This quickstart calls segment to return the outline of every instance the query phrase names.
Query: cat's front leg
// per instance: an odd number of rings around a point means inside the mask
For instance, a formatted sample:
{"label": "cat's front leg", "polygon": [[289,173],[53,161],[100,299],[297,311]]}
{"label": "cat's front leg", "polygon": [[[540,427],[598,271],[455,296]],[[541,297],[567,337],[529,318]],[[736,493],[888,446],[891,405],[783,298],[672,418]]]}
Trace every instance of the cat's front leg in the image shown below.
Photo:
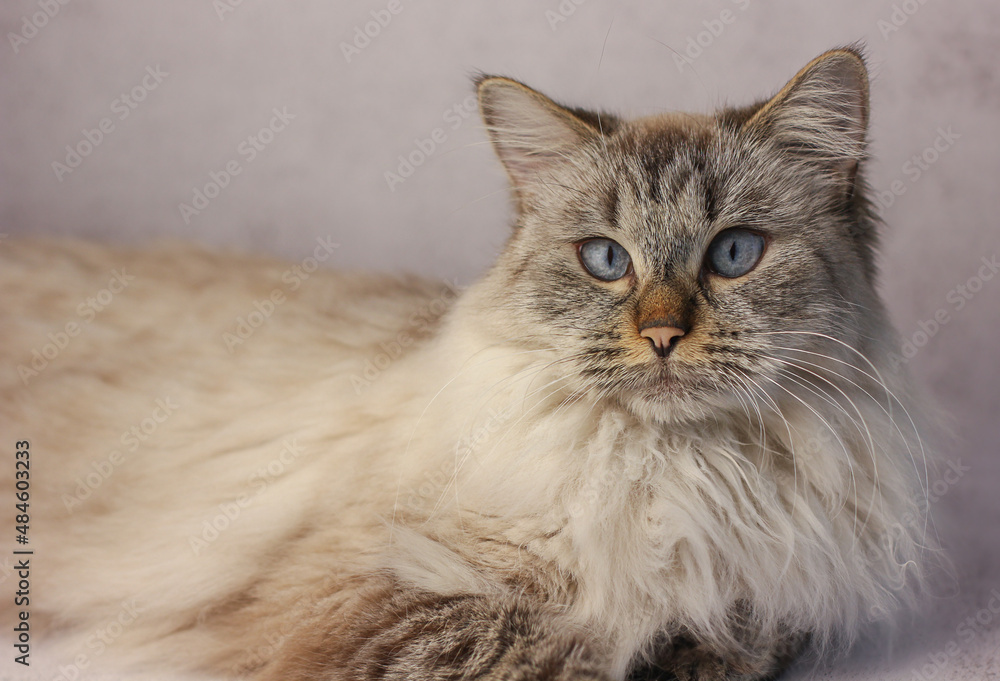
{"label": "cat's front leg", "polygon": [[436,681],[470,679],[516,681],[611,681],[600,654],[581,632],[575,631],[545,606],[530,599],[507,596],[463,595],[442,596],[412,589],[388,582],[361,590],[303,624],[274,659],[254,677],[263,681]]}

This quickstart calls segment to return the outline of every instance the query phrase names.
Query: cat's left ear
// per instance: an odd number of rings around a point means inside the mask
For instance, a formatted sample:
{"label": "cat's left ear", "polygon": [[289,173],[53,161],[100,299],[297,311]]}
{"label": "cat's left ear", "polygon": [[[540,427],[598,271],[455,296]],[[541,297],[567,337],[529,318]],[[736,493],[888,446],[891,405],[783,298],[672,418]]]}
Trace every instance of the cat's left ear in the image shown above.
{"label": "cat's left ear", "polygon": [[851,192],[859,164],[866,158],[866,142],[869,119],[869,78],[862,54],[856,48],[841,48],[824,53],[808,64],[744,124],[744,129],[761,132],[795,154],[815,161],[828,167],[847,184],[846,189]]}
{"label": "cat's left ear", "polygon": [[595,128],[574,112],[557,104],[546,96],[512,79],[492,76],[483,76],[476,81],[480,110],[495,150],[506,170],[517,198],[522,205],[545,190],[545,181],[549,172],[565,160],[570,150],[583,142],[600,134]]}

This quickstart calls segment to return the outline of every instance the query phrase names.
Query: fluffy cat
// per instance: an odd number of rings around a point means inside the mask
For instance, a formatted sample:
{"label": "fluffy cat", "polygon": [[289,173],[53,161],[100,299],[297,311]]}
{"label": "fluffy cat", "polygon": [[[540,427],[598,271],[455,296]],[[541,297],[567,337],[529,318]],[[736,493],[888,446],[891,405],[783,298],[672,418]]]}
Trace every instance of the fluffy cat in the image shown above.
{"label": "fluffy cat", "polygon": [[[1,441],[31,443],[32,631],[58,634],[70,660],[111,661],[266,681],[374,679],[765,679],[778,673],[809,643],[821,648],[849,640],[861,623],[897,608],[920,581],[925,530],[920,501],[927,461],[904,379],[888,359],[894,338],[875,288],[876,225],[863,178],[868,117],[868,76],[859,52],[850,47],[821,54],[769,100],[708,115],[669,113],[631,120],[564,107],[512,79],[482,76],[477,83],[482,116],[510,179],[517,208],[516,225],[496,265],[464,293],[423,280],[337,273],[177,246],[145,253],[65,241],[9,241],[0,250]],[[315,258],[336,246],[320,239]]]}

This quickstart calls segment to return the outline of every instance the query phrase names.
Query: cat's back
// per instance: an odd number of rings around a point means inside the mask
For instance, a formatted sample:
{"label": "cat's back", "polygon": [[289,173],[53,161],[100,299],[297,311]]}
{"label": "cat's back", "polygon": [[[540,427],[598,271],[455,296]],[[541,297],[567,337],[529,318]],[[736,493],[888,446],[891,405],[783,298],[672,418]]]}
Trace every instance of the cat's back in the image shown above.
{"label": "cat's back", "polygon": [[313,254],[296,263],[264,257],[215,253],[191,245],[169,244],[142,250],[130,250],[74,240],[14,240],[0,246],[0,353],[3,358],[0,381],[4,389],[27,388],[88,364],[151,369],[171,364],[175,372],[198,358],[211,358],[220,370],[235,370],[260,361],[275,370],[315,376],[317,359],[326,365],[365,360],[374,349],[404,333],[408,341],[418,342],[430,334],[455,295],[454,287],[415,277],[389,277],[328,269],[337,245],[319,240]]}
{"label": "cat's back", "polygon": [[[54,484],[66,475],[85,474],[91,462],[106,459],[111,451],[186,451],[237,428],[221,451],[266,440],[301,424],[271,417],[283,409],[299,414],[305,425],[323,415],[332,429],[371,382],[370,369],[382,373],[404,353],[430,337],[456,293],[446,285],[414,277],[393,278],[327,269],[319,260],[335,246],[318,241],[313,255],[295,263],[262,257],[213,253],[194,246],[171,244],[140,251],[69,240],[9,240],[0,247],[0,410],[9,417],[0,426],[0,437],[36,440],[52,454]],[[18,424],[19,432],[6,432],[11,423]]]}
{"label": "cat's back", "polygon": [[[224,574],[235,589],[253,574],[254,556],[281,541],[286,531],[309,513],[311,497],[325,465],[353,457],[352,451],[332,444],[354,428],[368,364],[389,370],[379,355],[400,346],[389,364],[399,367],[398,355],[430,338],[456,292],[443,284],[413,277],[395,278],[333,270],[335,245],[318,240],[309,256],[291,263],[264,257],[214,253],[191,245],[172,244],[137,250],[69,240],[11,240],[0,246],[0,440],[31,442],[32,545],[51,557],[32,574],[41,594],[37,614],[77,612],[101,621],[116,615],[99,609],[153,583],[157,592],[143,596],[166,612],[192,589],[184,564],[195,556],[210,581]],[[241,499],[249,499],[236,524],[205,549],[204,523]],[[122,578],[123,545],[136,555],[133,582]],[[0,490],[10,494],[14,476],[7,476]],[[215,586],[193,591],[214,594]]]}

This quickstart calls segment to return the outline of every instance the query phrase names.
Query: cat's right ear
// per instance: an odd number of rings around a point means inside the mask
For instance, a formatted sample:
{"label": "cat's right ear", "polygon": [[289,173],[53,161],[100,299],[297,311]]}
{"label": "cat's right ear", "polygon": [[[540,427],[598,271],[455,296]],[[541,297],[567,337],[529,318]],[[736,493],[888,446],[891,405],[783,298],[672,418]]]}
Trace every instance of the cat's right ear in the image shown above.
{"label": "cat's right ear", "polygon": [[761,107],[745,125],[743,129],[762,131],[795,156],[812,160],[830,168],[838,179],[842,179],[851,193],[858,167],[866,159],[866,141],[869,113],[869,81],[863,54],[857,46],[827,51],[808,64],[779,92]]}
{"label": "cat's right ear", "polygon": [[598,130],[569,110],[536,91],[512,79],[493,76],[481,76],[476,82],[480,111],[495,150],[506,170],[518,200],[523,206],[545,190],[546,179],[553,168],[565,161],[568,151],[582,142],[599,134]]}

